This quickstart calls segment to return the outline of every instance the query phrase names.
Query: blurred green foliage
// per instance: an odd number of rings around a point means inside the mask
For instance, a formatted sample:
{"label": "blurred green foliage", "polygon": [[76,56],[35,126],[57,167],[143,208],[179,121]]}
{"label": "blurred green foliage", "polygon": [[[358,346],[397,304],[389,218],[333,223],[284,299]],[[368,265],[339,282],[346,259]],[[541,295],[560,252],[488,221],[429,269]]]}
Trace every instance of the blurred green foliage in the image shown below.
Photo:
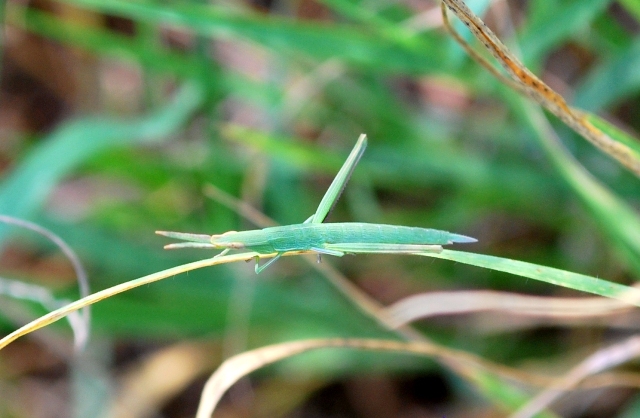
{"label": "blurred green foliage", "polygon": [[[102,62],[113,62],[140,74],[143,90],[137,115],[99,101],[96,110],[77,107],[49,133],[40,134],[16,154],[0,183],[0,212],[48,226],[76,249],[88,267],[95,290],[211,254],[200,252],[163,252],[164,240],[153,235],[155,229],[211,233],[255,227],[231,210],[203,195],[204,186],[212,184],[253,204],[280,223],[298,223],[310,215],[360,132],[370,137],[369,147],[330,221],[360,221],[433,227],[476,237],[480,241],[471,251],[542,264],[627,284],[640,272],[639,190],[638,180],[552,118],[548,117],[578,164],[537,130],[530,119],[532,108],[470,60],[440,27],[419,29],[409,23],[417,12],[402,3],[367,0],[323,0],[323,17],[316,20],[296,17],[303,2],[282,2],[280,13],[258,12],[241,4],[212,5],[194,1],[67,0],[61,3],[92,17],[106,15],[130,25],[132,31],[113,31],[98,18],[91,23],[8,3],[6,24],[91,56],[87,65],[99,75]],[[306,264],[287,256],[256,279],[250,265],[221,266],[170,279],[109,299],[94,306],[94,327],[99,334],[125,338],[170,339],[223,336],[229,321],[229,304],[240,282],[251,281],[254,288],[247,330],[251,345],[315,336],[397,337],[363,314]],[[637,33],[622,26],[616,13],[628,13],[638,27],[639,9],[633,0],[620,2],[616,12],[610,0],[529,1],[509,45],[518,46],[524,62],[540,75],[546,66],[576,106],[610,116],[638,130],[639,52]],[[389,256],[323,258],[382,299],[375,286],[388,286],[391,299],[430,289],[506,289],[525,293],[552,294],[560,289],[518,277],[438,260]],[[484,336],[433,323],[420,326],[431,338],[495,359],[516,363],[524,359],[558,355],[576,348],[557,341],[554,334]],[[355,370],[359,367],[404,368],[406,360],[378,362],[375,356],[355,355],[335,366],[337,370]],[[91,197],[79,200],[64,195],[85,180]],[[0,224],[0,239],[8,245],[17,238]],[[48,248],[20,233],[20,239],[34,248]],[[488,2],[467,2],[476,10],[483,10]],[[325,364],[314,364],[309,369],[332,369]],[[73,296],[71,284],[60,291]]]}

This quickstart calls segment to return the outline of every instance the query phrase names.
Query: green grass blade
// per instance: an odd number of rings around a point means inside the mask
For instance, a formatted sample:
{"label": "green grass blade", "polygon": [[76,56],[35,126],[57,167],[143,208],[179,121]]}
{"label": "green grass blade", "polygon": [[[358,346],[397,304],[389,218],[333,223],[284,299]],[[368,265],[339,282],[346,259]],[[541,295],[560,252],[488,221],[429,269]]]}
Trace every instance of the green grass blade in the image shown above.
{"label": "green grass blade", "polygon": [[624,301],[640,307],[640,289],[634,288],[590,276],[531,263],[494,256],[449,250],[445,249],[440,253],[422,253],[418,255],[444,259],[475,266],[508,273],[541,281],[554,285]]}

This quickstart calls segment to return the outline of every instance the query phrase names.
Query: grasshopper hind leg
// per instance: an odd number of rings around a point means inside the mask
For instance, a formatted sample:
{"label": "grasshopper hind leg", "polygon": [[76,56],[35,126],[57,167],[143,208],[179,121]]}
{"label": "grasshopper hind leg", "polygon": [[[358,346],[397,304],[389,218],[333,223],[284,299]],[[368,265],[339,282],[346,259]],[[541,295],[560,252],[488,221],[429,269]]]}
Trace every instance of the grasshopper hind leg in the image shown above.
{"label": "grasshopper hind leg", "polygon": [[344,256],[345,252],[337,250],[324,248],[322,247],[312,247],[309,249],[319,254],[318,255],[319,259],[322,254],[330,255],[340,257]]}

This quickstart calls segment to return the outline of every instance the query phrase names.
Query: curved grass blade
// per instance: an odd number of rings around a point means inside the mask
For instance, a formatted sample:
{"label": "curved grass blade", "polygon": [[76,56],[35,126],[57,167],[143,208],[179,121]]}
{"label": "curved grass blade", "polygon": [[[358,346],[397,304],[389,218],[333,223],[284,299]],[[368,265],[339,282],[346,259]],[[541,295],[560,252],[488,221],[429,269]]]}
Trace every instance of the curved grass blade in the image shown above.
{"label": "curved grass blade", "polygon": [[[540,265],[498,257],[450,250],[444,250],[438,253],[434,252],[414,253],[413,255],[427,256],[455,261],[461,263],[508,273],[541,281],[556,285],[620,300],[631,305],[640,306],[640,289],[622,285],[593,277]],[[62,308],[45,315],[0,339],[0,349],[18,338],[63,318],[72,312],[117,294],[185,272],[205,267],[232,262],[245,261],[255,258],[273,258],[279,254],[261,254],[252,252],[237,254],[227,255],[210,258],[186,264],[155,273],[105,289],[74,302]],[[310,251],[285,252],[284,256],[306,254]]]}
{"label": "curved grass blade", "polygon": [[[58,247],[71,263],[75,271],[78,284],[79,293],[81,298],[88,296],[90,292],[90,288],[87,274],[79,258],[70,246],[61,238],[49,230],[37,224],[20,219],[4,215],[0,215],[0,222],[25,228],[35,232],[43,236],[51,241]],[[52,306],[59,307],[69,302],[67,301],[57,301],[49,291],[34,285],[31,285],[17,281],[4,280],[0,287],[4,287],[5,291],[0,290],[0,293],[16,295],[16,293],[23,295],[22,298],[27,299],[32,298],[48,308]],[[90,308],[86,307],[82,311],[80,318],[69,318],[70,324],[74,332],[75,344],[76,350],[81,350],[85,348],[89,338],[91,322]]]}
{"label": "curved grass blade", "polygon": [[[455,366],[456,371],[464,377],[472,381],[494,399],[499,399],[501,406],[508,410],[513,410],[524,404],[526,399],[516,388],[501,381],[498,377],[515,377],[505,368],[471,354],[428,342],[408,342],[374,339],[330,338],[332,339],[312,339],[280,343],[254,349],[234,356],[226,360],[207,381],[203,390],[196,418],[210,418],[223,395],[235,382],[252,372],[281,360],[311,351],[329,348],[345,348],[385,352],[392,352],[430,357]],[[543,412],[535,415],[536,418],[551,418],[557,416],[551,413]],[[508,388],[512,389],[506,397]]]}
{"label": "curved grass blade", "polygon": [[[0,339],[0,350],[17,339],[39,329],[58,321],[73,312],[123,292],[189,271],[225,263],[250,260],[256,257],[263,258],[272,258],[277,254],[260,254],[250,252],[209,258],[167,269],[126,282],[117,285],[94,293],[53,311],[29,323]],[[292,252],[284,255],[292,255],[301,254]]]}

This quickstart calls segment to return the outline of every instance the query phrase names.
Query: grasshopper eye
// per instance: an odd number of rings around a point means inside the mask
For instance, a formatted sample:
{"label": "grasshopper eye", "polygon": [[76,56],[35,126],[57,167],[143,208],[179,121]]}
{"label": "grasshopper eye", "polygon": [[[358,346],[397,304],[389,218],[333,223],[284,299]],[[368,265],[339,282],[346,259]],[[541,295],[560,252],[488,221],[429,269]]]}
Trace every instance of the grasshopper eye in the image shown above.
{"label": "grasshopper eye", "polygon": [[227,243],[221,244],[217,242],[217,240],[229,234],[237,233],[237,231],[228,231],[222,234],[212,235],[210,239],[211,244],[216,248],[244,248],[244,246],[240,247],[235,247],[234,245],[238,243]]}

